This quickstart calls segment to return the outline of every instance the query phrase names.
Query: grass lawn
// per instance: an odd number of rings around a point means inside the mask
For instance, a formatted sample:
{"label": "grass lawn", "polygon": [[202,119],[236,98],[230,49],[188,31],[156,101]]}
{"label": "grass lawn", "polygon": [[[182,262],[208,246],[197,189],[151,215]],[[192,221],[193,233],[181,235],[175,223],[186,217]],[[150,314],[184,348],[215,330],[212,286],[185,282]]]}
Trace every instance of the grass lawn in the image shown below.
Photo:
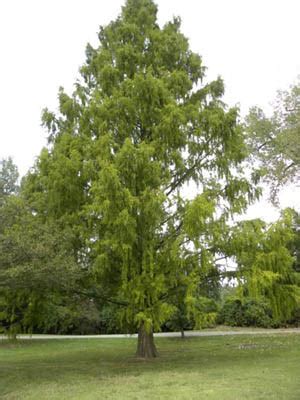
{"label": "grass lawn", "polygon": [[136,339],[106,339],[21,341],[17,343],[0,342],[0,398],[7,400],[37,400],[60,399],[84,400],[91,399],[150,400],[164,399],[209,400],[213,399],[224,400],[270,400],[274,399],[291,400],[300,400],[300,335],[292,334],[278,334],[266,336],[246,336],[202,337],[185,339],[165,338],[155,339],[161,357],[152,361],[137,360],[134,356]]}

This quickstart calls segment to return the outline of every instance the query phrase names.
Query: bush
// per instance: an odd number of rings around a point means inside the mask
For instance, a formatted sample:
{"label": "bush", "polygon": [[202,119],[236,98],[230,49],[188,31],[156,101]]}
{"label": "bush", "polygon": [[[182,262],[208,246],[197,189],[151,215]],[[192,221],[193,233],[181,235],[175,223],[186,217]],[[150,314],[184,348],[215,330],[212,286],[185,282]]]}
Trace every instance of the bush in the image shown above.
{"label": "bush", "polygon": [[218,323],[231,326],[251,326],[268,328],[273,326],[272,315],[271,309],[264,301],[260,301],[251,299],[245,300],[243,303],[240,299],[235,298],[231,299],[227,299],[224,304],[219,313],[217,320]]}
{"label": "bush", "polygon": [[272,315],[272,311],[265,302],[261,301],[251,300],[247,300],[241,309],[243,310],[244,324],[246,326],[251,326],[268,328],[273,326]]}
{"label": "bush", "polygon": [[217,323],[231,326],[242,326],[243,322],[242,302],[238,299],[227,299],[225,302],[218,315],[217,319]]}
{"label": "bush", "polygon": [[293,311],[291,319],[287,322],[290,322],[288,323],[297,327],[300,327],[300,307],[298,307]]}

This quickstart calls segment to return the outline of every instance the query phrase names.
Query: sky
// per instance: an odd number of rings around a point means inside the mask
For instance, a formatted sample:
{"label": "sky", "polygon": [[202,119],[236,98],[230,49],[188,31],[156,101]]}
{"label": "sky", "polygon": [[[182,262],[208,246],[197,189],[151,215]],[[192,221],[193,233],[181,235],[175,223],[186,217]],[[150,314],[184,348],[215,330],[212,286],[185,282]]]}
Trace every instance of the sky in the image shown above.
{"label": "sky", "polygon": [[[85,59],[84,53],[86,44],[97,45],[97,34],[100,25],[105,25],[118,16],[125,0],[11,0],[0,2],[0,159],[11,155],[23,176],[33,164],[41,149],[46,143],[47,132],[41,127],[41,113],[43,108],[56,109],[58,88],[62,85],[70,94],[74,83],[79,75],[78,71]],[[270,114],[277,89],[286,89],[295,81],[300,72],[300,54],[299,50],[300,28],[299,20],[300,8],[300,0],[155,0],[159,10],[158,18],[161,25],[175,16],[180,16],[182,20],[182,32],[189,38],[191,49],[201,55],[207,68],[207,79],[211,80],[219,75],[224,79],[226,91],[224,99],[229,105],[239,105],[243,117],[251,106],[258,105]],[[265,217],[268,221],[273,219],[279,214],[264,200],[249,209],[248,217]],[[300,188],[291,187],[281,192],[281,206],[297,206],[300,195]]]}

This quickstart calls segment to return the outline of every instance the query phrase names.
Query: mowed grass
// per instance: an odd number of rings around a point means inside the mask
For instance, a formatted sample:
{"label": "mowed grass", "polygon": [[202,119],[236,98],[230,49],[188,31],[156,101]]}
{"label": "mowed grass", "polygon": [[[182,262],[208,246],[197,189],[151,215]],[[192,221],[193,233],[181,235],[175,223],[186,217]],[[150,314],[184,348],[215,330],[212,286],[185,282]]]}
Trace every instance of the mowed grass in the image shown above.
{"label": "mowed grass", "polygon": [[103,399],[140,400],[173,399],[199,400],[203,399],[234,400],[255,400],[264,399],[300,400],[300,335],[292,334],[278,334],[265,336],[242,336],[206,337],[183,339],[162,338],[155,340],[161,357],[150,362],[134,358],[136,339],[105,339],[20,341],[16,344],[5,341],[0,342],[0,398],[7,400],[36,400],[59,399],[86,400]]}

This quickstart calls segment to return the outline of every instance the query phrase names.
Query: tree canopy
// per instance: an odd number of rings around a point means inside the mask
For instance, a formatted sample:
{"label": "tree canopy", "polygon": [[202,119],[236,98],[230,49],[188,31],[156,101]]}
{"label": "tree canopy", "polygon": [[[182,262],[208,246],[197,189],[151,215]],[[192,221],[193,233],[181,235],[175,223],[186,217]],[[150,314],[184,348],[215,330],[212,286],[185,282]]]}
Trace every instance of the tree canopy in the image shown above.
{"label": "tree canopy", "polygon": [[72,251],[70,232],[64,229],[49,220],[45,223],[39,214],[32,212],[32,208],[25,200],[16,183],[18,173],[16,165],[9,159],[1,161],[2,167],[0,178],[3,183],[0,200],[0,331],[6,331],[13,335],[19,331],[30,331],[34,327],[45,328],[54,323],[55,318],[54,313],[55,309],[54,304],[59,302],[62,296],[70,293],[80,275]]}
{"label": "tree canopy", "polygon": [[[61,88],[59,92],[59,114],[44,110],[43,122],[49,131],[49,146],[42,151],[34,170],[26,177],[23,192],[33,211],[45,221],[55,220],[58,225],[71,228],[73,249],[77,262],[88,273],[90,283],[103,297],[122,307],[121,317],[123,324],[139,331],[137,355],[150,358],[157,354],[152,334],[174,311],[173,294],[184,286],[184,300],[191,313],[195,308],[195,297],[202,275],[216,267],[214,259],[218,251],[216,243],[222,235],[226,221],[236,213],[240,213],[260,194],[244,176],[241,165],[246,155],[243,132],[237,122],[238,110],[227,108],[222,101],[224,86],[221,78],[205,84],[205,69],[201,57],[190,50],[188,41],[180,30],[180,18],[175,18],[161,28],[157,22],[157,8],[153,0],[128,0],[118,18],[107,26],[99,28],[99,47],[86,46],[86,61],[81,69],[81,78],[76,82],[73,94],[69,95]],[[186,199],[182,191],[190,181],[198,187],[193,199]]]}
{"label": "tree canopy", "polygon": [[16,192],[18,190],[18,186],[17,181],[19,176],[17,168],[10,157],[9,158],[0,160],[0,201],[3,201],[5,197]]}
{"label": "tree canopy", "polygon": [[259,160],[262,175],[270,185],[271,189],[271,198],[273,202],[276,202],[279,189],[287,183],[297,182],[299,180],[300,164],[300,83],[298,82],[290,87],[289,91],[279,91],[277,97],[274,107],[273,115],[268,118],[261,108],[255,107],[251,109],[246,119],[246,123],[248,136],[248,142],[250,146],[250,151],[255,160]]}
{"label": "tree canopy", "polygon": [[261,220],[250,220],[242,221],[230,230],[230,232],[227,243],[226,254],[233,256],[237,264],[237,270],[235,276],[238,281],[239,294],[241,299],[245,298],[255,300],[263,300],[267,302],[272,311],[274,321],[280,322],[287,322],[291,317],[293,312],[299,303],[299,275],[293,267],[295,262],[294,254],[297,236],[295,235],[294,220],[295,216],[293,210],[287,209],[283,211],[280,219],[274,223],[268,224]]}

